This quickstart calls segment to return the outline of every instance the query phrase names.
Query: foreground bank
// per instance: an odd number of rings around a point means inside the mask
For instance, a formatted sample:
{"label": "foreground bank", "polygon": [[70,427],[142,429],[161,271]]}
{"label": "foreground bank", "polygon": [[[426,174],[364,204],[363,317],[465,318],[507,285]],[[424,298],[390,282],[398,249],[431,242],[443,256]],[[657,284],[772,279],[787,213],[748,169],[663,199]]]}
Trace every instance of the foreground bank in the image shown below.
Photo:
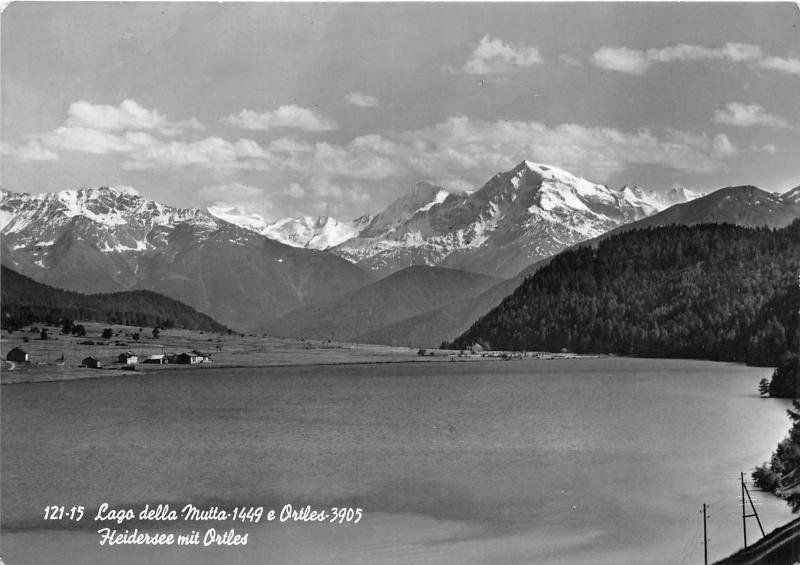
{"label": "foreground bank", "polygon": [[747,548],[739,551],[715,564],[716,565],[794,565],[800,558],[800,519],[796,519],[771,532],[761,540]]}

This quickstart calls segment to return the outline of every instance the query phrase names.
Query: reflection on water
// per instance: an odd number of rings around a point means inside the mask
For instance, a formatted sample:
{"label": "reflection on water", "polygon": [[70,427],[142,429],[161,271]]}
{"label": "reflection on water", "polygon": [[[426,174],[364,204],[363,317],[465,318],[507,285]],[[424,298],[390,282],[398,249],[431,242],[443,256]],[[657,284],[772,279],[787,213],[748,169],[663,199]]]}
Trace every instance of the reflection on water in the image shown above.
{"label": "reflection on water", "polygon": [[[619,359],[375,365],[186,371],[151,376],[2,387],[2,495],[3,557],[7,563],[108,563],[219,563],[331,563],[677,563],[690,554],[701,555],[701,503],[712,504],[710,556],[725,556],[741,545],[738,474],[763,461],[788,429],[785,401],[758,399],[755,386],[770,370],[692,361]],[[349,506],[365,508],[365,518],[357,525],[264,524],[242,528],[249,533],[248,546],[233,548],[98,547],[94,523],[77,530],[44,529],[40,514],[48,504],[119,505],[191,502],[202,504]],[[757,494],[762,521],[768,529],[791,518],[783,502]]]}

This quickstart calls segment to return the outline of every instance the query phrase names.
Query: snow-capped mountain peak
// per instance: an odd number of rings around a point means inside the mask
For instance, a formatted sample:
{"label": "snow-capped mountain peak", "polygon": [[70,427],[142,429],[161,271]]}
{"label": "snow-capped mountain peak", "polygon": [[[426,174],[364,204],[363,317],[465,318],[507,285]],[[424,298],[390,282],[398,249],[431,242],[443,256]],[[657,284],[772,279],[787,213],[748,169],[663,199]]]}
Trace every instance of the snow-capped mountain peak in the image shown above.
{"label": "snow-capped mountain peak", "polygon": [[350,222],[343,222],[327,216],[303,216],[292,218],[285,218],[268,225],[261,233],[266,236],[291,246],[323,250],[333,247],[355,236],[372,218],[368,216],[363,216]]}
{"label": "snow-capped mountain peak", "polygon": [[438,204],[443,203],[451,193],[443,188],[424,181],[416,183],[412,190],[402,195],[394,201],[383,211],[375,215],[357,236],[361,238],[375,237],[395,230],[405,222],[419,213],[429,211]]}
{"label": "snow-capped mountain peak", "polygon": [[[477,191],[461,194],[450,194],[428,183],[418,183],[412,191],[396,200],[356,237],[335,248],[334,252],[365,267],[381,272],[389,272],[417,263],[452,267],[500,276],[512,276],[531,263],[576,243],[598,236],[621,225],[646,217],[671,205],[669,197],[630,184],[616,190],[580,177],[558,167],[526,160],[507,172],[497,174]],[[677,194],[672,198],[679,200],[685,195]]]}
{"label": "snow-capped mountain peak", "polygon": [[246,210],[238,206],[213,205],[206,208],[210,215],[227,222],[255,232],[260,233],[267,227],[268,223],[263,216],[257,213]]}
{"label": "snow-capped mountain peak", "polygon": [[555,166],[537,163],[526,160],[522,164],[529,170],[538,174],[545,180],[565,186],[572,186],[579,192],[590,194],[596,192],[597,185],[585,179]]}
{"label": "snow-capped mountain peak", "polygon": [[309,216],[289,217],[270,222],[266,220],[259,214],[245,210],[240,207],[211,206],[207,209],[211,215],[230,223],[288,245],[295,247],[324,250],[339,244],[355,236],[371,220],[371,216],[362,216],[351,222],[343,222],[327,216]]}
{"label": "snow-capped mountain peak", "polygon": [[685,187],[678,185],[676,185],[667,192],[666,196],[666,200],[670,205],[673,204],[691,201],[703,196],[703,194],[690,190]]}

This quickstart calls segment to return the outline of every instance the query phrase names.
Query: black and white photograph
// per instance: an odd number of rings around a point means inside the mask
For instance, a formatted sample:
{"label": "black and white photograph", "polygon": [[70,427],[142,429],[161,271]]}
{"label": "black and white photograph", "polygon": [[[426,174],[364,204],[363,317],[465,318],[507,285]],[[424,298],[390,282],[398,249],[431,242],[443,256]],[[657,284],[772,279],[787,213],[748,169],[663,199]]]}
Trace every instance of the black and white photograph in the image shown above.
{"label": "black and white photograph", "polygon": [[800,6],[797,2],[82,2],[14,1],[1,6],[0,39],[0,565],[798,565],[800,556]]}

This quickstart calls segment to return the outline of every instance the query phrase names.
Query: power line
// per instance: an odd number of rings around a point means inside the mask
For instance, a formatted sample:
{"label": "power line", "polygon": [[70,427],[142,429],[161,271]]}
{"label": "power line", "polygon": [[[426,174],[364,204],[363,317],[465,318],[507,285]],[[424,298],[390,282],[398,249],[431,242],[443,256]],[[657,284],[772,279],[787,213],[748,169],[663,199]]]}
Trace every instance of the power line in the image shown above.
{"label": "power line", "polygon": [[699,519],[700,514],[699,511],[695,514],[695,521],[693,530],[679,555],[680,559],[680,564],[682,565],[686,564],[689,559],[696,549],[701,530],[701,527]]}

